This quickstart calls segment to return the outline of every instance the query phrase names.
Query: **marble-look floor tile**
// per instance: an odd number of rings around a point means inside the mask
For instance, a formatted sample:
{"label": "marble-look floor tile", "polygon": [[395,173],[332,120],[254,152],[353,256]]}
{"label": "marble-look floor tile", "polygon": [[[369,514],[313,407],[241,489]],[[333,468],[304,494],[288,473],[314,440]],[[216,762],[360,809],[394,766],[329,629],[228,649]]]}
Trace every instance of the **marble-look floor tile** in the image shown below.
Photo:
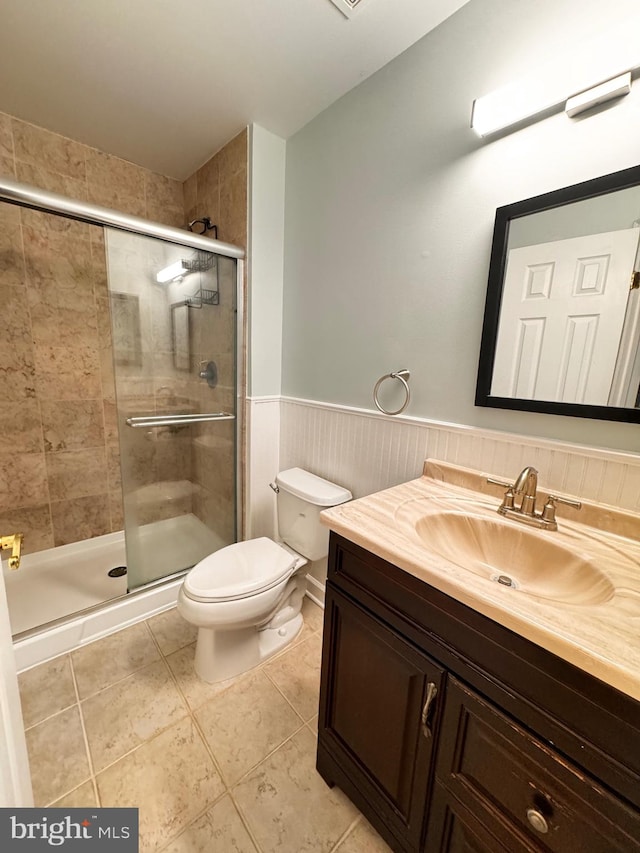
{"label": "marble-look floor tile", "polygon": [[301,726],[301,720],[263,672],[257,671],[251,676],[240,681],[198,709],[195,715],[210,746],[227,784],[233,784]]}
{"label": "marble-look floor tile", "polygon": [[74,706],[27,730],[26,737],[35,806],[44,806],[76,788],[90,777],[90,772],[78,706]]}
{"label": "marble-look floor tile", "polygon": [[139,807],[140,835],[140,853],[157,850],[170,838],[176,835],[217,800],[224,791],[224,785],[191,718],[184,718],[96,776],[102,807]]}
{"label": "marble-look floor tile", "polygon": [[145,623],[139,623],[74,651],[71,656],[80,698],[84,699],[127,676],[146,665],[159,659],[159,654]]}
{"label": "marble-look floor tile", "polygon": [[92,781],[88,781],[53,803],[51,803],[51,807],[68,809],[73,808],[89,808],[98,807],[98,803],[94,786]]}
{"label": "marble-look floor tile", "polygon": [[363,818],[348,835],[335,851],[335,853],[391,853],[391,849],[365,819]]}
{"label": "marble-look floor tile", "polygon": [[76,703],[76,695],[71,670],[69,657],[66,655],[40,665],[20,674],[18,678],[24,726],[28,728]]}
{"label": "marble-look floor tile", "polygon": [[182,618],[175,607],[149,618],[148,623],[162,653],[166,656],[193,643],[197,636],[197,628]]}
{"label": "marble-look floor tile", "polygon": [[233,789],[233,796],[249,825],[263,853],[328,853],[355,819],[359,813],[338,788],[330,789],[315,770],[316,740],[305,727],[268,758]]}
{"label": "marble-look floor tile", "polygon": [[191,709],[194,710],[240,681],[251,676],[245,673],[230,679],[212,684],[206,682],[199,678],[195,672],[194,664],[195,656],[195,642],[169,655],[166,659]]}
{"label": "marble-look floor tile", "polygon": [[308,596],[304,596],[302,608],[302,614],[306,625],[312,632],[321,631],[323,627],[324,614],[324,610],[316,604]]}
{"label": "marble-look floor tile", "polygon": [[189,713],[179,693],[164,661],[158,661],[83,701],[81,707],[95,772],[99,771]]}
{"label": "marble-look floor tile", "polygon": [[318,712],[322,639],[318,633],[298,644],[266,666],[265,672],[305,721],[311,720]]}
{"label": "marble-look floor tile", "polygon": [[163,853],[256,853],[256,848],[239,816],[230,796],[226,795],[207,812],[193,823],[179,836],[163,849]]}

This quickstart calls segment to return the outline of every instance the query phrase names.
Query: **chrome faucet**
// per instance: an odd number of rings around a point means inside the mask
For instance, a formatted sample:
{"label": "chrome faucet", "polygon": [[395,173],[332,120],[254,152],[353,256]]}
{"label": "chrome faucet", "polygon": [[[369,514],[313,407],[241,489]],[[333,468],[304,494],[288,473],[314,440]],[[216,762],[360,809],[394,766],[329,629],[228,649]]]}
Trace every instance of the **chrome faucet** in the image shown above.
{"label": "chrome faucet", "polygon": [[[537,489],[538,483],[538,471],[531,466],[526,466],[520,473],[513,484],[487,477],[487,483],[501,486],[506,488],[502,502],[497,511],[501,515],[547,530],[557,530],[556,511],[556,503],[561,503],[581,509],[581,502],[565,497],[549,494],[541,512],[536,512]],[[515,506],[515,495],[522,495],[520,506]]]}

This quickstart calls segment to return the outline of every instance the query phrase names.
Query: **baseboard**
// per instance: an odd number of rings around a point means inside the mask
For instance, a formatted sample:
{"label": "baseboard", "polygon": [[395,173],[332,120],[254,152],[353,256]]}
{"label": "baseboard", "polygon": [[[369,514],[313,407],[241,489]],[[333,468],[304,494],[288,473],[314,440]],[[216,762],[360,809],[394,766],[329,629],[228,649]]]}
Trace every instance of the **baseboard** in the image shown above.
{"label": "baseboard", "polygon": [[325,586],[315,578],[309,574],[306,575],[307,585],[306,595],[317,605],[324,609],[325,595]]}

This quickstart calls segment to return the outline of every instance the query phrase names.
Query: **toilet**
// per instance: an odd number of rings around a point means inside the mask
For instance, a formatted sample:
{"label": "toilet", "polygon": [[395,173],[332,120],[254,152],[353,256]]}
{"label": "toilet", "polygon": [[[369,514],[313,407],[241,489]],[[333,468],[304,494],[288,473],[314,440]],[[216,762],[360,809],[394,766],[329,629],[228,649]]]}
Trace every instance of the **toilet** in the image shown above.
{"label": "toilet", "polygon": [[255,667],[292,641],[304,625],[301,609],[307,582],[299,571],[307,562],[320,559],[328,553],[329,532],[320,522],[319,515],[322,510],[351,500],[352,496],[348,490],[299,468],[293,468],[278,474],[272,487],[276,491],[279,541],[261,537],[226,546],[200,561],[187,574],[178,594],[178,610],[185,620],[198,627],[194,670],[200,678],[209,683],[225,680]]}

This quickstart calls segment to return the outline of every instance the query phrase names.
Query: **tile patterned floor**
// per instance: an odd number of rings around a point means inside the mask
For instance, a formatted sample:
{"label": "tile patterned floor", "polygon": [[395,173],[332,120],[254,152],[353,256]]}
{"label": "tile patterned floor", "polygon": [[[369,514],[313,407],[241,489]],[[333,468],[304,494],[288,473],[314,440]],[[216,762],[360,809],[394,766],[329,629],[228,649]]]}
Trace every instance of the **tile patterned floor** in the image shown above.
{"label": "tile patterned floor", "polygon": [[19,679],[36,806],[137,806],[140,811],[140,850],[172,853],[384,853],[390,850],[338,788],[330,790],[315,770],[315,757],[323,611],[305,598],[305,626],[293,644],[255,670],[214,686],[198,680],[193,670],[195,631],[173,609],[24,673]]}

